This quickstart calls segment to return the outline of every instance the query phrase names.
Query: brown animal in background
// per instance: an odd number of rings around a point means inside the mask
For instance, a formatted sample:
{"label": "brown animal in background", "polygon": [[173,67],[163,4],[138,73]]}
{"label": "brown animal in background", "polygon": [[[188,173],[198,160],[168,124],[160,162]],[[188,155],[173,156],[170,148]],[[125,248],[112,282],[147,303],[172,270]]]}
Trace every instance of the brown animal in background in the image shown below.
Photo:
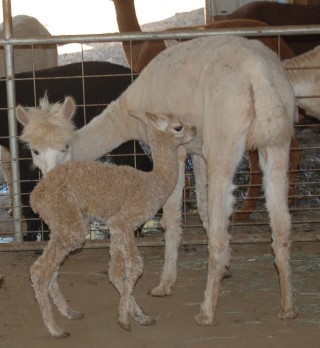
{"label": "brown animal in background", "polygon": [[[134,71],[139,73],[152,59],[162,51],[167,48],[166,43],[162,40],[152,41],[135,41],[133,42],[123,41],[123,47],[128,64]],[[134,0],[113,0],[116,12],[118,26],[120,32],[140,32],[142,31],[137,18],[135,9]],[[171,28],[167,30],[171,31],[175,30],[180,31],[193,29],[205,31],[210,29],[223,28],[253,27],[268,26],[268,24],[258,20],[253,20],[242,19],[238,20],[223,20],[209,24],[193,27]],[[294,56],[293,52],[282,39],[278,40],[276,37],[267,37],[258,39],[276,52],[279,52],[281,58],[284,59],[290,58]]]}
{"label": "brown animal in background", "polygon": [[[302,26],[316,24],[320,24],[320,5],[283,4],[270,1],[255,1],[245,5],[223,18],[230,19],[248,19],[261,21],[271,26],[294,25],[300,25]],[[312,49],[320,44],[320,35],[289,35],[284,37],[285,41],[295,54],[296,55],[303,53]],[[215,17],[215,20],[219,20],[220,17]]]}

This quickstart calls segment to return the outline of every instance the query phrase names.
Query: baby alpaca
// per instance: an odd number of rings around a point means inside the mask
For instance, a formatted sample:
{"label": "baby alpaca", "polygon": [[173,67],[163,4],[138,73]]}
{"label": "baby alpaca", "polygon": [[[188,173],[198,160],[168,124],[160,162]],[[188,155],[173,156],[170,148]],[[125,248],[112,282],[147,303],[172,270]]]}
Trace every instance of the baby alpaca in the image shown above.
{"label": "baby alpaca", "polygon": [[187,143],[196,136],[196,128],[188,123],[182,122],[175,116],[160,114],[147,114],[142,116],[146,119],[148,139],[152,153],[154,163],[153,172],[143,172],[128,166],[119,166],[94,162],[81,161],[69,162],[56,167],[48,172],[47,176],[40,181],[31,194],[30,203],[33,210],[41,216],[51,229],[51,236],[42,256],[38,258],[31,268],[31,279],[45,324],[51,334],[55,337],[67,337],[69,334],[58,327],[54,319],[49,294],[62,315],[70,319],[77,319],[81,317],[80,313],[71,309],[62,294],[57,281],[59,266],[70,252],[79,248],[83,245],[87,230],[86,221],[89,216],[105,221],[110,230],[110,255],[109,278],[120,294],[120,301],[118,309],[118,322],[123,329],[130,330],[128,319],[129,314],[142,325],[153,325],[155,320],[146,316],[135,300],[133,293],[134,287],[143,270],[143,262],[134,239],[134,230],[147,220],[153,217],[166,201],[175,188],[178,178],[178,159],[186,156],[184,147],[178,145]]}

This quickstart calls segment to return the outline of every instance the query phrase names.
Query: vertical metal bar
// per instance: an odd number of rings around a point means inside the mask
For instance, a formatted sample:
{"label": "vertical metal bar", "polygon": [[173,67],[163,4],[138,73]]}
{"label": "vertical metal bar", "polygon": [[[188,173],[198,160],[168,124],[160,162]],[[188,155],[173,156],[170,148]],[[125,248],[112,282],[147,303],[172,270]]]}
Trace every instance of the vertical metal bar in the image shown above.
{"label": "vertical metal bar", "polygon": [[212,23],[214,20],[214,16],[217,15],[216,0],[205,0],[205,23],[208,24]]}
{"label": "vertical metal bar", "polygon": [[[13,50],[13,45],[7,43],[4,48],[5,57],[6,79],[8,113],[9,135],[9,140],[11,159],[12,182],[13,200],[13,217],[14,219],[15,241],[20,242],[23,240],[22,232],[21,211],[20,185],[19,182],[20,175],[19,174],[19,154],[18,147],[17,124],[15,116],[15,107],[16,103],[15,96],[14,63]],[[11,0],[2,0],[4,23],[4,40],[9,40],[13,34],[11,6]]]}

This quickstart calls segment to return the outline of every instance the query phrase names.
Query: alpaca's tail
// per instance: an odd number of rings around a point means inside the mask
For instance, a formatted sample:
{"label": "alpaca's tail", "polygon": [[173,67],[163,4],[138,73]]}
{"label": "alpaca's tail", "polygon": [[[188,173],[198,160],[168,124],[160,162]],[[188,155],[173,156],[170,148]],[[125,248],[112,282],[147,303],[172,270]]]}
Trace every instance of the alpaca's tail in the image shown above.
{"label": "alpaca's tail", "polygon": [[279,76],[275,76],[265,63],[258,62],[251,71],[251,81],[253,96],[253,101],[255,116],[250,128],[247,143],[248,148],[254,149],[258,148],[262,148],[266,146],[280,146],[289,142],[293,134],[293,125],[295,118],[296,109],[295,104],[295,98],[290,84],[284,75],[281,80],[281,72],[279,69]]}

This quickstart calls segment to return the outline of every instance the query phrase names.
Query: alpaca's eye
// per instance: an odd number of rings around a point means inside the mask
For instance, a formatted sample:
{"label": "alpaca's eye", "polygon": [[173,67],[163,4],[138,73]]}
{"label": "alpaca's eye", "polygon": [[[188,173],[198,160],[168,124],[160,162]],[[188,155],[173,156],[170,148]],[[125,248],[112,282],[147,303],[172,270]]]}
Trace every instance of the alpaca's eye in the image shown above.
{"label": "alpaca's eye", "polygon": [[37,157],[40,153],[38,150],[32,149],[32,151]]}
{"label": "alpaca's eye", "polygon": [[176,132],[180,132],[183,128],[183,126],[177,126],[179,127],[175,127],[174,129]]}

